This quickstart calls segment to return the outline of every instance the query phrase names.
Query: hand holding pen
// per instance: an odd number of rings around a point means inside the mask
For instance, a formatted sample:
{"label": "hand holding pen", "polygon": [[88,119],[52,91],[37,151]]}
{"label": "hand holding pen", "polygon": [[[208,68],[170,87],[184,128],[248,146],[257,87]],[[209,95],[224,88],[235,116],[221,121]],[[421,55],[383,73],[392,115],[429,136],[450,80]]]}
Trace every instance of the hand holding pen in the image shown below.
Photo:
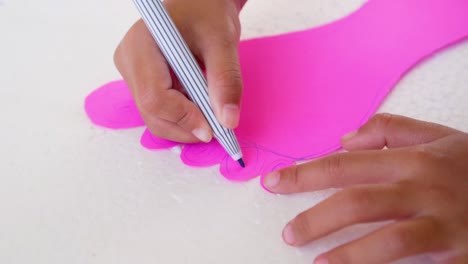
{"label": "hand holding pen", "polygon": [[[139,110],[149,129],[156,136],[179,142],[190,143],[201,141],[208,142],[213,138],[213,131],[197,106],[187,98],[180,83],[172,72],[168,64],[144,23],[139,19],[128,32],[118,47],[115,53],[115,64],[131,89]],[[213,0],[187,1],[181,0],[165,0],[165,5],[194,55],[206,70],[210,100],[215,114],[220,123],[227,128],[234,128],[238,126],[242,85],[237,50],[240,32],[240,25],[238,16],[244,0],[229,0],[225,1]]]}

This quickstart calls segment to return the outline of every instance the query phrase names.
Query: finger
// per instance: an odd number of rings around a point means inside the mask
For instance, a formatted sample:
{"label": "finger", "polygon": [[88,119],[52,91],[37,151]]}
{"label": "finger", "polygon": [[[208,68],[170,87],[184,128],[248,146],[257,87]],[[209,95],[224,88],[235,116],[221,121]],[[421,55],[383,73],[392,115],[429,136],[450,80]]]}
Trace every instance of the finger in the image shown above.
{"label": "finger", "polygon": [[438,223],[429,218],[418,218],[409,220],[397,222],[386,226],[364,237],[334,249],[318,257],[314,263],[360,263],[364,264],[369,263],[386,263],[410,256],[441,250],[445,242],[441,229]]}
{"label": "finger", "polygon": [[468,261],[468,253],[466,252],[462,253],[455,253],[454,256],[451,257],[446,259],[443,261],[438,262],[438,263],[449,264],[466,264]]}
{"label": "finger", "polygon": [[178,142],[191,143],[195,143],[200,141],[200,139],[176,124],[160,118],[154,117],[150,123],[152,125],[147,127],[149,131],[150,131],[152,135],[169,140]]}
{"label": "finger", "polygon": [[[212,133],[209,126],[197,106],[186,98],[183,94],[178,91],[171,89],[159,92],[154,89],[142,87],[135,90],[135,97],[149,130],[157,136],[163,136],[168,139],[181,142],[195,142],[195,137],[204,142],[209,142],[212,138]],[[156,122],[161,119],[167,121],[164,127],[167,129],[179,127],[187,132],[187,137],[180,137],[178,136],[183,134],[179,134],[172,130],[166,130]],[[188,137],[188,133],[191,133],[194,136]],[[167,123],[173,123],[172,127]]]}
{"label": "finger", "polygon": [[[115,60],[117,67],[129,85],[139,110],[149,129],[153,134],[159,136],[172,140],[182,142],[194,142],[199,140],[207,142],[211,140],[212,134],[210,127],[198,108],[179,91],[171,88],[174,86],[168,65],[143,22],[140,20],[130,30],[117,49],[115,56]],[[161,123],[161,119],[167,121]]]}
{"label": "finger", "polygon": [[332,188],[341,188],[352,185],[389,182],[393,182],[406,176],[411,171],[408,160],[410,152],[405,152],[401,150],[370,150],[372,151],[352,152],[335,154],[324,158],[299,165],[292,166],[272,173],[264,177],[263,184],[271,192],[284,194],[302,192]]}
{"label": "finger", "polygon": [[300,246],[351,225],[361,223],[365,223],[399,218],[408,217],[416,213],[415,206],[409,198],[408,192],[400,186],[395,184],[383,185],[362,186],[350,188],[339,192],[312,208],[300,214],[291,221],[285,228],[283,232],[283,237],[286,243],[295,246]]}
{"label": "finger", "polygon": [[429,254],[428,254],[431,260],[436,263],[445,264],[456,264],[461,263],[459,264],[467,263],[468,259],[468,252],[467,250],[463,251],[463,250],[460,251],[456,249],[450,249],[445,251],[437,252],[433,252]]}
{"label": "finger", "polygon": [[458,132],[457,130],[433,123],[413,119],[401,116],[389,114],[378,114],[358,130],[347,135],[342,138],[342,145],[347,150],[383,149],[383,147],[394,148],[422,144],[430,142],[435,140]]}
{"label": "finger", "polygon": [[212,44],[206,44],[202,52],[202,56],[206,67],[209,93],[212,106],[215,113],[218,119],[222,125],[228,128],[234,128],[238,126],[240,114],[240,104],[242,92],[242,78],[240,68],[238,53],[238,42],[235,37],[215,37]]}

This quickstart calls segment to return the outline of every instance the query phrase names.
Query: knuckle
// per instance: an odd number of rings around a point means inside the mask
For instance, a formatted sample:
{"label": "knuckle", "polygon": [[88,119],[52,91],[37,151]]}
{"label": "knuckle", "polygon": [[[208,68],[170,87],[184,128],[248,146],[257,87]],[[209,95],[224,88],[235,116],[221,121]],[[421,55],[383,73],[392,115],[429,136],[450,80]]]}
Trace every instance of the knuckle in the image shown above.
{"label": "knuckle", "polygon": [[237,48],[237,39],[236,35],[237,33],[233,27],[230,26],[225,29],[225,33],[220,35],[216,37],[217,42],[216,40],[218,46],[225,49],[232,49]]}
{"label": "knuckle", "polygon": [[434,236],[436,237],[440,237],[440,234],[444,232],[446,228],[445,228],[443,224],[441,224],[440,220],[434,217],[426,217],[423,222],[423,228],[424,230],[423,235],[426,235],[430,237]]}
{"label": "knuckle", "polygon": [[410,155],[411,155],[411,159],[414,164],[415,164],[417,169],[420,170],[426,170],[435,164],[439,162],[444,158],[443,155],[440,155],[435,151],[426,145],[418,145],[413,148]]}
{"label": "knuckle", "polygon": [[159,115],[161,109],[164,108],[165,102],[162,98],[149,89],[147,88],[136,89],[142,91],[147,91],[149,92],[136,93],[136,98],[137,104],[139,108],[143,115]]}
{"label": "knuckle", "polygon": [[335,178],[342,178],[344,175],[343,160],[343,156],[342,154],[338,154],[329,157],[324,160],[324,165],[325,175]]}
{"label": "knuckle", "polygon": [[298,166],[293,166],[286,170],[285,169],[286,174],[284,178],[288,181],[290,185],[297,189],[301,189],[302,187],[302,185],[299,178],[299,171]]}
{"label": "knuckle", "polygon": [[126,43],[126,39],[123,39],[117,46],[114,51],[113,56],[113,60],[114,64],[123,77],[126,77],[129,66],[128,60],[129,54],[128,48]]}
{"label": "knuckle", "polygon": [[241,30],[241,26],[238,14],[234,14],[226,16],[226,26],[225,31],[230,38],[231,38],[231,42],[235,42],[240,38]]}
{"label": "knuckle", "polygon": [[152,135],[158,137],[162,138],[166,138],[167,136],[167,130],[159,118],[156,118],[151,120],[151,123],[148,123],[148,128]]}
{"label": "knuckle", "polygon": [[235,31],[233,31],[230,27],[222,26],[222,28],[212,27],[206,30],[203,34],[206,40],[205,45],[201,48],[205,51],[208,51],[212,49],[230,51],[237,51],[238,47],[238,41],[239,37],[237,36]]}
{"label": "knuckle", "polygon": [[292,166],[281,170],[281,183],[284,187],[285,186],[292,191],[297,192],[301,192],[308,191],[307,184],[307,177],[308,173],[306,169],[305,169],[300,165],[294,165]]}
{"label": "knuckle", "polygon": [[120,71],[121,59],[122,54],[121,56],[122,50],[121,52],[122,46],[122,45],[123,44],[119,43],[114,52],[113,57],[113,61],[118,70]]}
{"label": "knuckle", "polygon": [[227,15],[220,20],[217,24],[211,24],[207,30],[210,34],[208,34],[216,45],[226,48],[236,48],[240,37],[241,29],[241,25],[237,15]]}
{"label": "knuckle", "polygon": [[219,72],[216,75],[216,80],[219,87],[225,89],[227,93],[232,93],[232,95],[240,95],[242,87],[242,76],[240,71],[238,62],[231,62],[227,69]]}
{"label": "knuckle", "polygon": [[418,187],[422,187],[420,191],[414,193],[419,199],[424,200],[428,204],[432,204],[432,208],[431,211],[436,214],[440,214],[443,215],[447,213],[447,209],[452,207],[453,201],[457,200],[457,193],[453,191],[453,189],[444,184],[435,183],[428,179],[426,182],[422,183],[415,181],[409,182],[411,181],[406,182],[407,185],[410,185],[410,188],[418,184]]}
{"label": "knuckle", "polygon": [[381,113],[376,115],[371,119],[370,123],[374,124],[376,127],[380,127],[381,129],[386,130],[396,118],[394,115],[387,113]]}
{"label": "knuckle", "polygon": [[394,231],[390,236],[389,241],[392,245],[394,250],[401,252],[405,251],[414,252],[418,252],[422,250],[433,250],[433,247],[437,247],[438,242],[434,240],[434,237],[440,237],[441,230],[440,225],[435,219],[431,218],[420,219],[417,225],[409,225],[403,226],[394,230]]}
{"label": "knuckle", "polygon": [[413,244],[415,237],[415,232],[413,228],[397,228],[394,233],[390,236],[389,241],[392,245],[395,251],[399,252],[403,250],[407,250],[411,249],[409,247],[413,246]]}
{"label": "knuckle", "polygon": [[351,188],[352,189],[347,189],[343,191],[338,199],[344,206],[349,219],[358,219],[370,209],[368,208],[372,208],[373,197],[371,193],[367,191],[361,189]]}
{"label": "knuckle", "polygon": [[139,20],[131,27],[117,46],[114,52],[113,57],[114,63],[119,71],[122,66],[123,66],[126,55],[128,56],[127,52],[128,53],[132,51],[132,43],[134,43],[134,40],[139,38],[140,33],[138,29],[143,28],[144,24],[141,20]]}
{"label": "knuckle", "polygon": [[191,112],[187,111],[183,111],[181,115],[175,121],[175,123],[182,127],[185,127],[189,125],[193,115]]}
{"label": "knuckle", "polygon": [[306,212],[300,213],[302,214],[297,215],[293,222],[295,233],[299,235],[301,237],[309,237],[312,231],[312,227],[311,223],[308,218]]}

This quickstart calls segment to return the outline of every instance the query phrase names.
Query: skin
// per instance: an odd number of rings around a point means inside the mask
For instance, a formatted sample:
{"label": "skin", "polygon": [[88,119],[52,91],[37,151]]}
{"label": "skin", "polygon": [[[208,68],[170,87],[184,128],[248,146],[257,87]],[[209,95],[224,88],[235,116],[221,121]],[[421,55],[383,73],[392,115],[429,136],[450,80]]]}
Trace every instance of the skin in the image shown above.
{"label": "skin", "polygon": [[[209,142],[213,136],[211,129],[197,106],[187,98],[181,86],[142,20],[138,20],[129,30],[115,51],[114,60],[117,68],[129,86],[138,108],[148,128],[154,135],[178,142],[191,143],[200,141]],[[165,0],[164,4],[195,57],[206,71],[210,100],[215,114],[222,125],[228,128],[234,128],[238,126],[240,111],[240,103],[242,91],[242,78],[239,65],[238,50],[240,31],[239,13],[246,0],[199,0],[195,1],[179,0]]]}
{"label": "skin", "polygon": [[[391,223],[361,238],[338,247],[317,257],[314,263],[385,263],[408,256],[429,253],[442,263],[468,263],[468,134],[444,126],[387,114],[376,116],[357,131],[342,138],[343,148],[349,152],[332,155],[319,160],[281,170],[266,176],[262,183],[274,193],[289,194],[331,188],[342,188],[339,192],[296,217],[283,229],[283,238],[289,245],[300,246],[354,224],[393,220]],[[138,108],[149,129],[154,135],[171,140],[188,143],[211,140],[213,135],[211,129],[199,110],[186,96],[143,22],[139,20],[129,30],[115,51],[115,64],[130,87]],[[239,13],[246,0],[166,0],[164,3],[182,35],[201,65],[206,71],[210,99],[218,119],[225,127],[234,128],[238,125],[242,90],[242,78],[239,65],[238,48],[240,32]]]}
{"label": "skin", "polygon": [[320,264],[331,263],[386,263],[410,256],[430,253],[438,263],[468,263],[468,134],[440,125],[388,114],[381,114],[376,116],[357,131],[342,138],[343,148],[349,152],[332,155],[315,161],[273,172],[264,178],[263,184],[274,193],[287,194],[306,192],[330,188],[341,188],[341,190],[327,199],[297,216],[287,224],[283,231],[283,238],[286,243],[293,246],[300,246],[354,224],[393,220],[390,224],[358,239],[338,247],[317,257],[314,263]]}

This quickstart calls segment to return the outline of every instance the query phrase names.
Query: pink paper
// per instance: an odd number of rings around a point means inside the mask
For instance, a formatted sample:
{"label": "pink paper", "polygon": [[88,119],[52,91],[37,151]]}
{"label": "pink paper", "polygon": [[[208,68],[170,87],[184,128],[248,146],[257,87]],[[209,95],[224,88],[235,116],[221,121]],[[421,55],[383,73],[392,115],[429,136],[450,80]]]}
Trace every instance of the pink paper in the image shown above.
{"label": "pink paper", "polygon": [[[405,73],[420,61],[438,50],[468,37],[468,0],[371,0],[350,16],[322,27],[278,36],[243,41],[240,46],[240,59],[244,82],[244,91],[240,124],[235,131],[242,147],[247,168],[243,169],[230,159],[217,143],[185,145],[180,158],[187,164],[193,166],[209,166],[220,164],[220,172],[229,180],[244,181],[279,168],[291,165],[296,161],[322,156],[340,148],[340,137],[362,125],[374,113],[385,97]],[[95,124],[115,129],[144,125],[124,81],[118,81],[104,85],[87,97],[85,107],[88,115]],[[172,147],[178,143],[156,138],[146,131],[141,140],[143,146],[153,149]]]}

